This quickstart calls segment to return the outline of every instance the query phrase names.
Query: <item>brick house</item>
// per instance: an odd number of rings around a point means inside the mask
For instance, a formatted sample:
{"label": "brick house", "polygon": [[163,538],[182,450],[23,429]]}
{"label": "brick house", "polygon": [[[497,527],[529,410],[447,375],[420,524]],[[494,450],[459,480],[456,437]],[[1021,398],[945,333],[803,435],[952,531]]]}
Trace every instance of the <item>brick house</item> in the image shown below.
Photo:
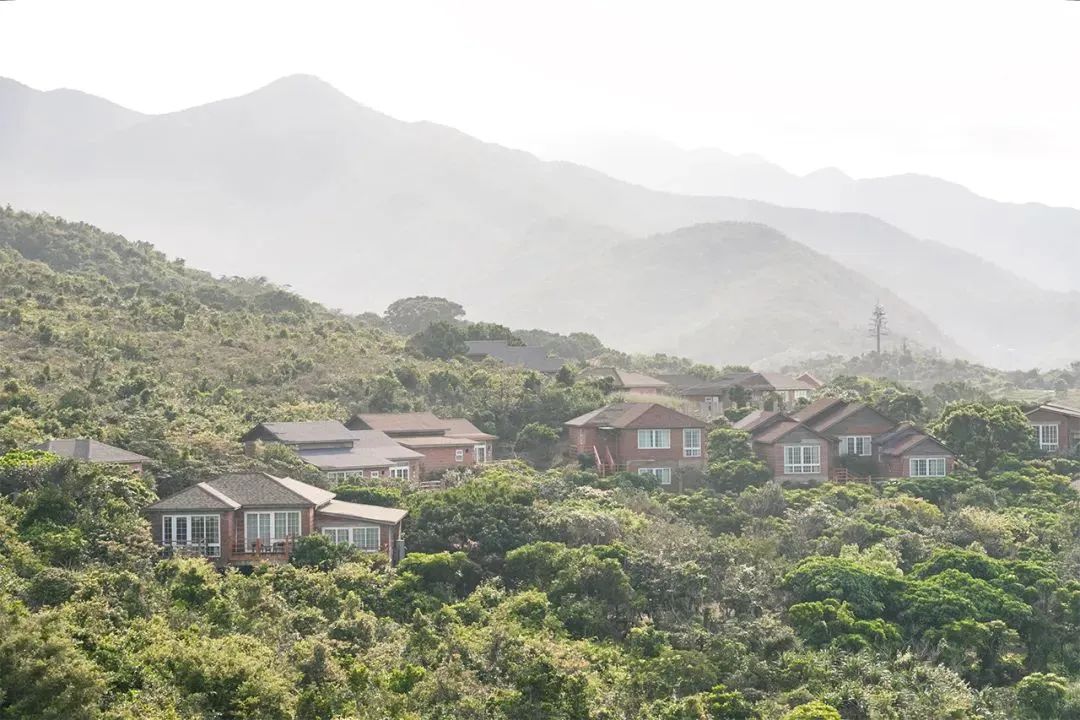
{"label": "brick house", "polygon": [[442,419],[429,412],[407,413],[367,413],[354,415],[345,425],[351,430],[374,430],[384,433],[397,443],[420,454],[420,473],[425,475],[456,467],[468,467],[492,461],[496,436],[482,431],[465,418]]}
{"label": "brick house", "polygon": [[725,410],[738,406],[749,406],[764,409],[770,398],[776,398],[780,405],[780,409],[794,407],[800,400],[809,399],[811,395],[821,384],[815,385],[811,380],[775,373],[742,372],[729,374],[713,380],[708,380],[691,375],[659,375],[658,379],[667,383],[666,393],[682,397],[698,404],[701,413],[710,419],[722,416]]}
{"label": "brick house", "polygon": [[800,483],[824,481],[832,476],[834,459],[829,438],[796,419],[779,411],[757,410],[738,421],[734,426],[750,434],[752,447],[755,453],[771,470],[775,480],[779,482]]}
{"label": "brick house", "polygon": [[255,442],[279,443],[290,447],[305,461],[323,472],[330,486],[363,478],[389,477],[406,481],[418,481],[421,475],[420,465],[423,455],[398,443],[384,433],[373,430],[351,430],[339,421],[323,421],[259,423],[241,438],[250,453]]}
{"label": "brick house", "polygon": [[592,458],[600,474],[623,471],[654,475],[662,486],[683,489],[685,470],[703,471],[705,466],[705,422],[656,403],[617,403],[606,406],[565,422],[571,446],[578,455]]}
{"label": "brick house", "polygon": [[[736,423],[735,427],[750,433],[754,450],[770,467],[779,480],[810,479],[861,477],[938,477],[952,473],[955,465],[955,455],[939,441],[909,423],[898,423],[868,405],[831,398],[823,398],[790,414],[774,411],[756,411]],[[820,446],[820,449],[806,449],[807,445]]]}
{"label": "brick house", "polygon": [[1026,413],[1027,416],[1035,431],[1035,438],[1039,449],[1044,453],[1064,456],[1080,453],[1080,410],[1054,403],[1046,403]]}
{"label": "brick house", "polygon": [[83,462],[98,464],[113,464],[126,466],[136,473],[141,472],[146,464],[151,462],[151,458],[91,439],[79,438],[81,439],[55,439],[35,445],[34,449],[50,452],[59,456]]}
{"label": "brick house", "polygon": [[174,552],[184,552],[204,556],[220,565],[250,565],[262,562],[283,562],[287,560],[296,539],[314,533],[321,533],[340,543],[349,543],[366,552],[384,553],[391,562],[396,562],[404,553],[401,529],[406,510],[338,501],[334,493],[290,478],[282,478],[260,472],[228,473],[207,482],[201,482],[153,504],[146,509],[155,543]]}
{"label": "brick house", "polygon": [[591,367],[583,370],[578,374],[578,378],[610,378],[613,382],[613,391],[646,395],[660,394],[670,388],[668,383],[660,379],[640,373],[623,370],[613,367]]}

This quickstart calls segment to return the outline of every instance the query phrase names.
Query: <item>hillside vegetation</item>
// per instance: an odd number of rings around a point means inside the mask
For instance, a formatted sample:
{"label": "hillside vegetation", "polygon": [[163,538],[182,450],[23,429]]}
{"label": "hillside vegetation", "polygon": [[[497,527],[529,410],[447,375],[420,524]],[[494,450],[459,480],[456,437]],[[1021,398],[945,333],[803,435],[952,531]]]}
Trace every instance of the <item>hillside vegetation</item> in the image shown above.
{"label": "hillside vegetation", "polygon": [[[598,477],[572,463],[541,472],[517,460],[491,465],[437,494],[386,486],[338,488],[343,497],[405,506],[409,555],[395,568],[316,539],[300,541],[290,564],[220,574],[202,559],[159,556],[140,511],[156,497],[240,464],[302,474],[287,451],[242,458],[238,434],[258,420],[340,417],[349,410],[429,407],[468,415],[508,439],[531,423],[552,424],[605,401],[597,387],[484,364],[431,360],[409,353],[418,343],[387,331],[403,317],[361,319],[339,314],[257,279],[217,279],[89,225],[5,210],[0,220],[0,451],[51,434],[90,434],[152,456],[151,473],[140,477],[110,466],[79,465],[39,451],[0,453],[0,720],[242,720],[808,720],[1035,720],[1080,717],[1080,498],[1069,484],[1080,463],[1042,458],[1032,449],[1029,425],[1014,406],[951,405],[933,426],[966,463],[954,477],[795,489],[766,484],[742,434],[724,427],[709,436],[710,467],[699,492],[676,495],[635,474]],[[521,333],[586,357],[624,357],[637,367],[688,367],[685,359],[617,356],[591,337]],[[901,387],[838,377],[837,390],[926,414]],[[497,335],[508,330],[479,323],[458,332]],[[451,318],[461,307],[440,301]]]}

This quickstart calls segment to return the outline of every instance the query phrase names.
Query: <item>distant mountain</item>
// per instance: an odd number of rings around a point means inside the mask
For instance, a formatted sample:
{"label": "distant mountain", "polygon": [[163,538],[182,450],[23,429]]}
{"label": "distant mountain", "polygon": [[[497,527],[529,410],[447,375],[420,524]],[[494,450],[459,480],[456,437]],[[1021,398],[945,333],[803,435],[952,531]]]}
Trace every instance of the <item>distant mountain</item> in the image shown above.
{"label": "distant mountain", "polygon": [[1080,272],[1068,261],[1080,246],[1080,210],[1033,203],[1004,203],[979,196],[961,185],[937,178],[915,174],[857,180],[832,167],[802,177],[753,155],[735,155],[715,149],[686,150],[652,138],[619,138],[599,138],[551,149],[550,156],[585,164],[620,179],[662,191],[701,196],[735,196],[788,206],[831,211],[864,213],[875,216],[915,236],[939,242],[976,255],[1007,268],[1043,288],[1080,292]]}
{"label": "distant mountain", "polygon": [[871,342],[866,334],[869,311],[878,300],[889,306],[892,320],[903,332],[889,338],[890,344],[939,349],[953,355],[963,352],[924,314],[852,270],[762,224],[726,222],[696,225],[671,232],[614,244],[599,255],[595,264],[575,264],[552,278],[539,292],[534,288],[518,296],[510,295],[512,303],[532,310],[525,322],[543,326],[553,318],[574,317],[603,336],[624,337],[631,352],[660,349],[718,364],[735,363],[775,368],[830,348],[843,355],[861,351]]}
{"label": "distant mountain", "polygon": [[[592,318],[560,303],[540,304],[568,273],[583,279],[576,296],[625,312],[606,296],[632,292],[619,281],[625,274],[639,278],[638,294],[660,294],[678,289],[651,282],[612,248],[626,241],[701,223],[728,221],[761,223],[866,275],[833,276],[864,289],[852,294],[851,316],[869,313],[869,295],[890,299],[895,337],[923,338],[945,350],[1011,366],[1057,363],[1080,355],[1080,337],[1065,327],[1043,335],[1036,330],[1069,313],[1067,299],[988,270],[969,280],[966,274],[983,263],[936,243],[921,241],[869,216],[792,209],[735,198],[682,196],[639,187],[568,162],[543,162],[529,154],[483,142],[441,125],[401,122],[354,102],[317,78],[295,75],[244,96],[161,116],[126,115],[106,101],[79,95],[86,114],[102,118],[91,133],[66,144],[62,154],[12,136],[7,145],[25,148],[16,162],[0,164],[0,202],[76,217],[153,242],[159,249],[221,274],[264,275],[319,301],[354,311],[380,309],[397,297],[415,293],[448,295],[466,304],[472,315],[520,327],[538,323],[557,331],[592,331],[609,345],[668,352],[666,345],[643,346],[632,323],[621,317]],[[787,341],[807,352],[832,351],[836,337],[785,326],[790,308],[738,306],[765,335],[782,326]],[[1004,320],[971,298],[995,294],[995,283],[1017,283],[1017,299],[1039,306],[1039,315]],[[743,261],[710,251],[693,271],[733,282],[726,269]],[[790,277],[758,262],[738,281],[761,289]],[[676,314],[665,321],[687,347],[704,326]],[[656,275],[672,283],[686,264],[684,256],[654,257]],[[732,344],[710,338],[698,344],[744,354]],[[858,327],[852,342],[869,343]],[[28,139],[41,133],[22,127]],[[941,329],[929,327],[928,314]]]}

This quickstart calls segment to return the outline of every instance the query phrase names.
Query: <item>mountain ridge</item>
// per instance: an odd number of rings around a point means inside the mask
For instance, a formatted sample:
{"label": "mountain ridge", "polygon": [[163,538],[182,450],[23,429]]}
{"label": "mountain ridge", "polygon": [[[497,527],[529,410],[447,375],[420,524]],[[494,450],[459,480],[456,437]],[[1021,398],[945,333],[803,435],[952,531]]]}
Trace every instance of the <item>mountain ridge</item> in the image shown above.
{"label": "mountain ridge", "polygon": [[[411,291],[455,297],[482,314],[517,326],[534,308],[510,306],[499,298],[505,288],[543,287],[548,277],[573,264],[585,264],[600,278],[612,271],[595,260],[610,244],[710,221],[760,222],[775,227],[796,242],[827,253],[866,245],[888,260],[922,252],[922,242],[874,218],[787,208],[737,198],[687,197],[637,187],[573,163],[550,162],[432,123],[398,121],[355,102],[326,83],[299,75],[248,94],[145,120],[70,154],[62,167],[30,162],[15,173],[0,173],[0,197],[22,207],[78,217],[154,243],[163,250],[218,273],[267,275],[317,300],[355,311],[377,308]],[[986,342],[1002,329],[966,305],[943,331],[949,335],[976,326],[961,343],[982,360],[994,357],[995,346]],[[307,104],[288,100],[295,85],[332,98],[328,104],[344,115],[305,112]],[[916,304],[920,294],[894,278],[869,276],[871,281]],[[1045,364],[1060,354],[1018,344],[1024,351],[1015,364]],[[1069,338],[1061,352],[1080,350]],[[609,337],[609,344],[625,345],[624,338]]]}

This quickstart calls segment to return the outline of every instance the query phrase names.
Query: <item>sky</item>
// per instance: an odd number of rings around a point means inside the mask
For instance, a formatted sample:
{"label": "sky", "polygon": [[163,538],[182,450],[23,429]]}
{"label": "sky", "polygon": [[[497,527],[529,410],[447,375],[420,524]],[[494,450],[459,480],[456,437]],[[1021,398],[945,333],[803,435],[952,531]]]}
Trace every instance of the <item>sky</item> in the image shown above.
{"label": "sky", "polygon": [[1061,0],[704,0],[700,2],[615,0],[469,1],[188,0],[172,3],[137,0],[15,0],[0,3],[0,74],[39,89],[75,88],[148,113],[168,112],[248,92],[284,75],[316,74],[360,102],[401,119],[437,121],[489,141],[539,152],[586,137],[638,135],[666,140],[686,148],[715,147],[731,152],[757,154],[798,173],[834,166],[858,178],[918,171],[952,180],[994,199],[1080,206],[1080,2]]}

